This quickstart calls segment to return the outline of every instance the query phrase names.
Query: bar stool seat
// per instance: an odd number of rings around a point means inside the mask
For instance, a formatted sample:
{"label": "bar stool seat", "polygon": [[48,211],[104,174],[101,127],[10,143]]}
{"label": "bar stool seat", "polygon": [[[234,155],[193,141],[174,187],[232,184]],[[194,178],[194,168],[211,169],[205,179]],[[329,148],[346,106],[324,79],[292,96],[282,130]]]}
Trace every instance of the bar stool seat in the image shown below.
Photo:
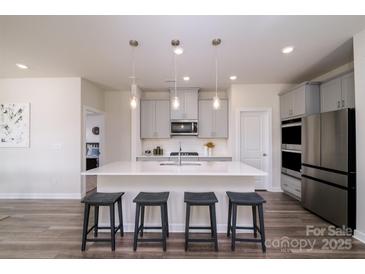
{"label": "bar stool seat", "polygon": [[108,205],[117,202],[117,200],[125,193],[104,193],[96,192],[92,194],[85,197],[82,201],[82,203],[87,203],[92,205],[96,204],[101,205]]}
{"label": "bar stool seat", "polygon": [[[215,204],[219,201],[214,193],[215,192],[184,192],[184,201],[186,204],[186,212],[185,235],[185,251],[187,251],[189,242],[213,242],[215,247],[215,251],[218,251],[218,245],[217,230],[216,217]],[[210,218],[210,226],[190,226],[190,206],[209,206]],[[189,237],[189,229],[211,229],[211,238],[202,238],[198,239]]]}
{"label": "bar stool seat", "polygon": [[169,195],[169,192],[141,192],[134,198],[133,202],[138,203],[150,204],[150,205],[154,204],[167,203]]}
{"label": "bar stool seat", "polygon": [[[83,225],[82,242],[81,250],[84,251],[86,247],[86,242],[111,242],[111,247],[113,252],[115,249],[115,235],[119,229],[122,237],[124,234],[123,226],[122,205],[122,197],[124,194],[124,192],[112,193],[105,193],[95,192],[83,198],[81,202],[85,204]],[[99,206],[109,206],[110,210],[110,227],[102,227],[98,225],[99,217]],[[98,234],[98,229],[110,229],[111,237],[110,239],[104,238],[97,238]],[[88,228],[90,211],[91,206],[95,207],[94,208],[94,225],[90,228]],[[117,203],[118,207],[119,225],[115,228],[115,205]],[[94,238],[90,239],[86,236],[94,229]]]}
{"label": "bar stool seat", "polygon": [[[169,235],[168,220],[167,201],[168,203],[169,192],[141,192],[134,198],[133,202],[136,203],[135,225],[134,234],[134,239],[133,250],[136,251],[138,242],[162,242],[163,246],[163,250],[166,251],[166,239]],[[160,206],[161,210],[161,226],[144,226],[144,220],[145,206]],[[144,229],[162,229],[162,234],[161,238],[156,238],[142,239]],[[141,238],[139,238],[139,233],[140,235]]]}
{"label": "bar stool seat", "polygon": [[185,192],[184,195],[184,202],[193,205],[206,205],[213,204],[218,202],[218,200],[214,192]]}
{"label": "bar stool seat", "polygon": [[[236,241],[243,242],[260,242],[262,247],[263,252],[266,252],[264,220],[263,205],[266,201],[260,195],[255,192],[250,192],[246,193],[242,192],[234,192],[226,191],[227,195],[229,199],[228,224],[227,233],[228,238],[232,231],[231,246],[231,250],[234,251]],[[237,226],[237,206],[251,206],[252,208],[253,226],[251,227]],[[255,239],[249,238],[236,238],[236,229],[248,229],[253,230]],[[258,208],[260,228],[257,225],[256,212]],[[260,239],[256,239],[258,231],[260,234]]]}
{"label": "bar stool seat", "polygon": [[227,195],[232,203],[235,203],[239,205],[254,205],[261,204],[266,202],[262,197],[255,192],[250,193],[234,192],[226,191]]}

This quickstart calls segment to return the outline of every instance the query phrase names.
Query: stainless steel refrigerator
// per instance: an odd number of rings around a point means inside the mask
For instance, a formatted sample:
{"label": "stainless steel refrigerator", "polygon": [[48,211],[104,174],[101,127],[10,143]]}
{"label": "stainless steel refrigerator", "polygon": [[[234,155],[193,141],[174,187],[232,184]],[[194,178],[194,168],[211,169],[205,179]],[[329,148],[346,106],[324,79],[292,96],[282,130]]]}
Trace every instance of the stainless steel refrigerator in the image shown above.
{"label": "stainless steel refrigerator", "polygon": [[320,216],[331,223],[338,226],[344,226],[355,229],[356,221],[356,168],[355,113],[354,109],[346,109],[335,111],[312,115],[302,119],[302,206]]}

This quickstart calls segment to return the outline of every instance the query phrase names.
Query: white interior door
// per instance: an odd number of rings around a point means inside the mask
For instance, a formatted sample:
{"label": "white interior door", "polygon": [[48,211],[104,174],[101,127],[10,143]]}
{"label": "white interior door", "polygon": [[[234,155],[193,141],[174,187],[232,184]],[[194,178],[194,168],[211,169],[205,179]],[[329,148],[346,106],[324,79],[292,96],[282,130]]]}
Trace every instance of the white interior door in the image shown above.
{"label": "white interior door", "polygon": [[[268,153],[269,147],[269,126],[268,115],[266,111],[242,111],[240,114],[240,161],[269,173],[269,157]],[[257,177],[255,185],[255,189],[267,189],[268,185],[268,180],[269,176],[262,177]]]}

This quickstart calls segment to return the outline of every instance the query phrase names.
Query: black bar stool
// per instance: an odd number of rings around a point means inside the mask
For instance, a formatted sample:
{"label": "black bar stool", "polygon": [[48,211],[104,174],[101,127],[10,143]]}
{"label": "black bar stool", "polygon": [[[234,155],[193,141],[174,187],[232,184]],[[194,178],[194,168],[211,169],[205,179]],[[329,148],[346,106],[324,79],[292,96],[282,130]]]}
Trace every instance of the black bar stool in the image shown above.
{"label": "black bar stool", "polygon": [[[169,192],[141,192],[134,198],[133,202],[136,203],[135,227],[134,232],[134,241],[133,250],[136,251],[138,242],[162,242],[163,246],[163,250],[166,251],[166,237],[169,237],[168,218],[167,203],[169,195]],[[145,206],[160,206],[161,210],[161,226],[144,226],[144,218]],[[162,229],[162,238],[156,238],[142,239],[144,229]],[[139,233],[141,238],[138,238]]]}
{"label": "black bar stool", "polygon": [[[119,229],[122,238],[124,233],[123,228],[122,203],[122,197],[124,194],[124,192],[118,193],[101,193],[97,192],[85,197],[81,202],[85,204],[84,215],[82,242],[81,250],[84,251],[86,247],[86,242],[111,242],[111,247],[113,252],[115,249],[115,235]],[[101,227],[98,225],[99,213],[99,206],[109,206],[110,210],[110,227]],[[111,239],[97,238],[98,234],[98,229],[111,229]],[[94,225],[90,229],[88,228],[90,209],[91,206],[94,206]],[[118,205],[119,225],[115,228],[115,203],[119,204]],[[88,239],[87,236],[94,229],[94,239]]]}
{"label": "black bar stool", "polygon": [[[229,198],[228,224],[227,235],[229,237],[231,231],[232,233],[231,248],[234,252],[236,241],[243,242],[261,242],[263,252],[266,252],[265,239],[264,217],[263,208],[263,203],[267,203],[261,196],[254,192],[245,193],[235,192],[226,192]],[[253,226],[249,227],[237,226],[237,206],[252,206]],[[260,232],[260,239],[236,238],[236,229],[252,229],[254,232],[254,237],[257,238],[257,232]],[[256,208],[258,208],[260,228],[258,228],[257,223],[256,212]]]}
{"label": "black bar stool", "polygon": [[[216,221],[216,217],[215,204],[218,200],[214,192],[184,192],[184,201],[186,204],[186,212],[185,235],[185,251],[188,251],[188,242],[214,242],[215,246],[215,251],[218,251],[217,227]],[[190,206],[209,206],[210,216],[210,226],[190,226]],[[211,239],[189,239],[189,229],[211,229]]]}

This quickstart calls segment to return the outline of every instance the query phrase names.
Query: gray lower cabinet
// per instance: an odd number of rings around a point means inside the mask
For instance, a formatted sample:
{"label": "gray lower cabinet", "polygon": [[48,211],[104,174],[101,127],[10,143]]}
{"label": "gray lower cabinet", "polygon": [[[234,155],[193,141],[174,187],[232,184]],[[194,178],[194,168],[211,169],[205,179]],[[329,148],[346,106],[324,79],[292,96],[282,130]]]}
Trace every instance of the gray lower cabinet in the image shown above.
{"label": "gray lower cabinet", "polygon": [[321,100],[321,112],[326,112],[333,111],[346,108],[354,108],[355,106],[354,78],[354,73],[353,72],[346,74],[326,82],[322,83],[320,88]]}
{"label": "gray lower cabinet", "polygon": [[214,109],[213,106],[212,100],[199,100],[199,123],[198,134],[199,138],[228,138],[228,99],[221,99],[221,105],[219,109]]}
{"label": "gray lower cabinet", "polygon": [[301,180],[287,175],[282,173],[281,176],[281,186],[283,191],[288,194],[294,198],[298,200],[301,200]]}
{"label": "gray lower cabinet", "polygon": [[170,138],[170,102],[167,100],[141,100],[141,113],[140,134],[142,139],[154,138]]}

